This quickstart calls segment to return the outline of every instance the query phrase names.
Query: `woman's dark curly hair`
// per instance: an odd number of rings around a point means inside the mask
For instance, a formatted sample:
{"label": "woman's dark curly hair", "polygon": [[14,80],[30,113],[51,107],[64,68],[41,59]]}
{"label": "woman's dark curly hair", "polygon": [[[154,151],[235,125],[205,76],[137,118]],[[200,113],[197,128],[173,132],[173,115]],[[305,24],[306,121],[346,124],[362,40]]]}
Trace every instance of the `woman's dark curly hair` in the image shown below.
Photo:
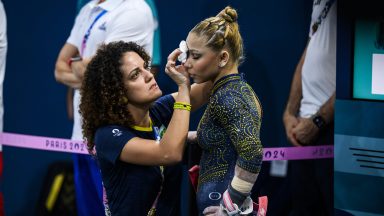
{"label": "woman's dark curly hair", "polygon": [[83,118],[82,127],[83,135],[87,143],[88,151],[92,154],[94,147],[94,136],[97,129],[103,126],[113,124],[127,127],[132,125],[132,117],[130,113],[127,109],[128,100],[126,95],[128,94],[123,82],[122,59],[123,55],[127,52],[136,52],[144,61],[147,66],[149,64],[150,58],[143,48],[135,43],[131,42],[127,43],[122,41],[101,45],[96,54],[87,66],[81,88],[81,93],[80,112]]}

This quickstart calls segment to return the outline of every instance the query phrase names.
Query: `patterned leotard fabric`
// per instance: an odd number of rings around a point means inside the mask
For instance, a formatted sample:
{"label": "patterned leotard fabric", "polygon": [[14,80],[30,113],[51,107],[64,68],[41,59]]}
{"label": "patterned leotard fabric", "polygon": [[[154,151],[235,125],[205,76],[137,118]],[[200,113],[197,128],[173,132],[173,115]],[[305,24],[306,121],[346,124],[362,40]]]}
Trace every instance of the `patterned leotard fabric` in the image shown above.
{"label": "patterned leotard fabric", "polygon": [[252,88],[243,80],[239,74],[232,74],[221,78],[214,84],[208,105],[198,127],[197,132],[198,142],[203,151],[200,163],[200,170],[197,197],[197,203],[200,215],[206,207],[219,205],[223,193],[227,188],[233,177],[236,165],[247,171],[254,173],[259,173],[262,161],[262,147],[260,139],[260,131],[262,112],[260,103]]}

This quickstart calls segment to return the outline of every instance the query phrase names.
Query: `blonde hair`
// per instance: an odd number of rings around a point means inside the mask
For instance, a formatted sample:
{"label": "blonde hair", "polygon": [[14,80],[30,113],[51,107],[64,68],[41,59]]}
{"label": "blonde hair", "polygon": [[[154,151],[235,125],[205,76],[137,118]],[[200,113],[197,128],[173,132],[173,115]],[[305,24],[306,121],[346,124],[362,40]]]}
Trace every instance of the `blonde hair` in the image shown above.
{"label": "blonde hair", "polygon": [[227,6],[218,14],[214,17],[207,18],[196,25],[190,32],[206,38],[207,42],[206,46],[210,47],[215,51],[220,51],[224,48],[228,48],[232,58],[232,60],[236,63],[240,64],[243,60],[243,41],[239,31],[239,26],[237,22],[238,17],[237,12],[233,7]]}

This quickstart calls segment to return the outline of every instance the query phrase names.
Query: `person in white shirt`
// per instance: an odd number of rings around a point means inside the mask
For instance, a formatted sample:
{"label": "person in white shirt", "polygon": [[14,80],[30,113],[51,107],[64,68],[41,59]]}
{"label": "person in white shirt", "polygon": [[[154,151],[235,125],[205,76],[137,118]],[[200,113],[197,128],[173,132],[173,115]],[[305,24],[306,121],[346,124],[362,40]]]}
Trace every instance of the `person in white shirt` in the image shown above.
{"label": "person in white shirt", "polygon": [[[5,72],[6,59],[7,49],[7,23],[6,16],[3,4],[0,0],[0,132],[4,131],[3,130],[3,115],[4,111],[3,98],[3,84]],[[4,210],[2,193],[0,193],[0,215],[4,214]],[[2,145],[0,142],[0,156],[2,153]],[[0,159],[0,166],[2,166],[2,159]],[[0,171],[0,178],[2,178],[2,174]]]}
{"label": "person in white shirt", "polygon": [[[7,46],[7,21],[5,12],[3,4],[0,0],[0,132],[4,131],[3,130],[3,114],[4,110],[3,101],[3,86],[5,71],[6,62]],[[0,152],[1,150],[1,143],[0,145]]]}
{"label": "person in white shirt", "polygon": [[[71,140],[83,141],[81,125],[82,119],[79,113],[79,104],[80,98],[79,89],[81,86],[86,66],[94,55],[101,44],[116,41],[135,42],[144,47],[148,53],[152,53],[153,45],[154,22],[151,10],[144,0],[92,0],[82,8],[77,16],[69,37],[59,53],[55,68],[55,77],[58,82],[75,89],[73,102],[74,106],[74,122]],[[95,160],[88,155],[74,155],[76,195],[77,206],[79,215],[104,215],[102,196],[102,186],[100,172]]]}
{"label": "person in white shirt", "polygon": [[[337,4],[335,0],[314,0],[313,5],[312,18],[308,44],[296,68],[292,81],[290,94],[283,117],[283,120],[288,140],[295,146],[322,145],[328,145],[333,144],[333,122],[336,79],[336,42]],[[322,159],[320,160],[313,160],[291,161],[292,181],[292,210],[291,215],[333,215],[333,159]]]}

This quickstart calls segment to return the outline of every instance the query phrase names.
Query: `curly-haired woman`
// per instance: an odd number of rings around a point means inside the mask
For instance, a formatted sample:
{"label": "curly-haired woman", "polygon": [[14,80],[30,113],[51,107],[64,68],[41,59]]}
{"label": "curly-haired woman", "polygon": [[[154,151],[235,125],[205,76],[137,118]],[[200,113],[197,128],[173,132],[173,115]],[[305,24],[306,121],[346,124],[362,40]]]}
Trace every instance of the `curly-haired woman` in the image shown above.
{"label": "curly-haired woman", "polygon": [[176,49],[168,58],[166,72],[178,86],[178,92],[173,94],[161,97],[162,93],[149,69],[149,57],[143,48],[132,42],[114,42],[106,45],[102,45],[87,67],[81,90],[81,98],[80,111],[83,117],[83,134],[87,141],[89,152],[95,150],[108,200],[109,209],[112,215],[152,215],[156,210],[156,215],[179,215],[181,168],[177,163],[181,160],[188,131],[191,107],[195,110],[207,101],[211,86],[208,81],[207,84],[190,86],[188,75],[181,67],[175,65],[176,57],[182,52]]}

